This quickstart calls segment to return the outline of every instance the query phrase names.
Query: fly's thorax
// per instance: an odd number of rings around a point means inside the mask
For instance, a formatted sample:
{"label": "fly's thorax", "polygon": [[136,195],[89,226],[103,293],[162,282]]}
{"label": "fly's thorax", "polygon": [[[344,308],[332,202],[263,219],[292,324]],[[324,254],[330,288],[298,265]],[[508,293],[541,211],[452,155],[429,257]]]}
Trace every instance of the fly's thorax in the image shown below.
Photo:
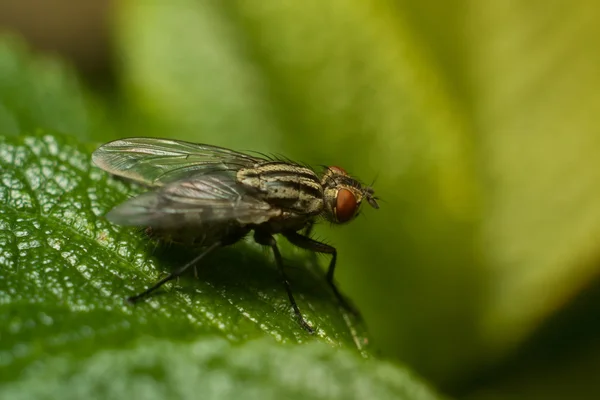
{"label": "fly's thorax", "polygon": [[236,177],[237,181],[258,192],[263,199],[273,205],[302,214],[316,215],[322,212],[323,206],[323,189],[317,175],[309,168],[283,162],[268,162],[252,168],[243,168],[238,171]]}

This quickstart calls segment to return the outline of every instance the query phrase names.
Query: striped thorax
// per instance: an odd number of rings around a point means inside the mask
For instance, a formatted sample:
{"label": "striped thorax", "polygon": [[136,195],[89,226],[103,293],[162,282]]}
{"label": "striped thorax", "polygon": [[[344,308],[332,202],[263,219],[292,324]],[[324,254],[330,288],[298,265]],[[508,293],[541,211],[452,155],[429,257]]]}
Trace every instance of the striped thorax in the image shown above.
{"label": "striped thorax", "polygon": [[319,178],[311,169],[304,167],[283,162],[268,162],[252,168],[242,168],[237,173],[237,181],[257,191],[270,203],[289,210],[310,215],[319,215],[323,209],[323,189]]}

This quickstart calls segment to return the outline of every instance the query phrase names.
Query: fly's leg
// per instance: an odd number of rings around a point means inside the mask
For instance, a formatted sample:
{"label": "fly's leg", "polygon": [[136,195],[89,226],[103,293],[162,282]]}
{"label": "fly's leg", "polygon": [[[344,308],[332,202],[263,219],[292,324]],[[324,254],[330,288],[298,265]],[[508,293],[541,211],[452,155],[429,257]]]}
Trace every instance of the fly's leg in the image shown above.
{"label": "fly's leg", "polygon": [[310,237],[314,226],[314,222],[313,220],[309,220],[303,233],[303,236]]}
{"label": "fly's leg", "polygon": [[254,239],[259,244],[271,247],[285,288],[290,302],[295,314],[299,321],[301,326],[310,333],[314,332],[313,328],[305,320],[296,302],[292,293],[291,286],[284,270],[283,261],[275,240],[272,235],[259,231],[255,231]]}
{"label": "fly's leg", "polygon": [[334,273],[336,265],[337,255],[337,250],[333,247],[300,234],[294,231],[284,232],[283,234],[289,242],[301,248],[319,253],[328,254],[332,256],[326,275],[326,279],[334,294],[343,307],[353,314],[358,316],[359,314],[355,307],[350,304],[340,292],[337,287],[334,280]]}
{"label": "fly's leg", "polygon": [[222,244],[219,240],[208,247],[199,255],[189,262],[183,266],[172,272],[167,276],[163,278],[150,287],[144,291],[134,296],[128,297],[127,301],[131,303],[135,303],[142,299],[146,297],[159,288],[167,282],[180,276],[189,268],[197,263],[208,254],[214,250]]}
{"label": "fly's leg", "polygon": [[[310,238],[312,233],[313,229],[315,223],[314,220],[309,220],[307,223],[305,228],[302,233],[303,236]],[[314,251],[312,254],[313,256],[315,266],[317,263],[317,255]]]}

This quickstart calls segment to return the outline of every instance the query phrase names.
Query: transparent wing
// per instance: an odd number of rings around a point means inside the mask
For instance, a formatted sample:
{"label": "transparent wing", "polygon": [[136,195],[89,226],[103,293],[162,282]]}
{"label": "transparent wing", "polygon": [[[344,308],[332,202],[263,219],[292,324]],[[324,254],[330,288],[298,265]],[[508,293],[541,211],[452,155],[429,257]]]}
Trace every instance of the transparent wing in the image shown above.
{"label": "transparent wing", "polygon": [[127,201],[110,211],[106,216],[108,220],[116,224],[134,226],[149,226],[159,228],[176,228],[184,226],[199,226],[219,222],[236,221],[242,224],[254,223],[259,224],[281,214],[281,210],[247,192],[247,189],[236,183],[232,177],[221,172],[217,173],[195,175],[187,179],[169,183],[153,191],[142,194]]}
{"label": "transparent wing", "polygon": [[176,181],[197,173],[205,173],[217,171],[235,171],[244,167],[251,167],[262,159],[220,147],[175,140],[155,138],[126,138],[107,143],[98,148],[92,155],[92,160],[97,166],[110,173],[152,187],[158,187],[170,182]]}

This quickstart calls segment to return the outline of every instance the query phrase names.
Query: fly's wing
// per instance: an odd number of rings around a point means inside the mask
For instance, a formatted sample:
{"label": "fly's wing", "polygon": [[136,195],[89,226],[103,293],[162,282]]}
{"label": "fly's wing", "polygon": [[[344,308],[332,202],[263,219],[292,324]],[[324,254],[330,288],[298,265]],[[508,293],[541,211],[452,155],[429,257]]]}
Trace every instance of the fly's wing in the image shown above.
{"label": "fly's wing", "polygon": [[235,171],[244,167],[250,167],[264,160],[220,147],[175,140],[154,138],[129,138],[113,141],[101,146],[92,154],[92,160],[97,166],[110,173],[150,187],[160,187],[167,183],[188,177],[193,174],[220,171]]}
{"label": "fly's wing", "polygon": [[281,214],[281,210],[254,196],[227,174],[219,172],[207,174],[196,174],[189,178],[167,184],[153,191],[142,194],[127,201],[110,211],[106,216],[108,220],[116,224],[132,226],[149,226],[159,228],[175,228],[185,226],[200,227],[207,224],[236,221],[241,224],[259,224]]}

